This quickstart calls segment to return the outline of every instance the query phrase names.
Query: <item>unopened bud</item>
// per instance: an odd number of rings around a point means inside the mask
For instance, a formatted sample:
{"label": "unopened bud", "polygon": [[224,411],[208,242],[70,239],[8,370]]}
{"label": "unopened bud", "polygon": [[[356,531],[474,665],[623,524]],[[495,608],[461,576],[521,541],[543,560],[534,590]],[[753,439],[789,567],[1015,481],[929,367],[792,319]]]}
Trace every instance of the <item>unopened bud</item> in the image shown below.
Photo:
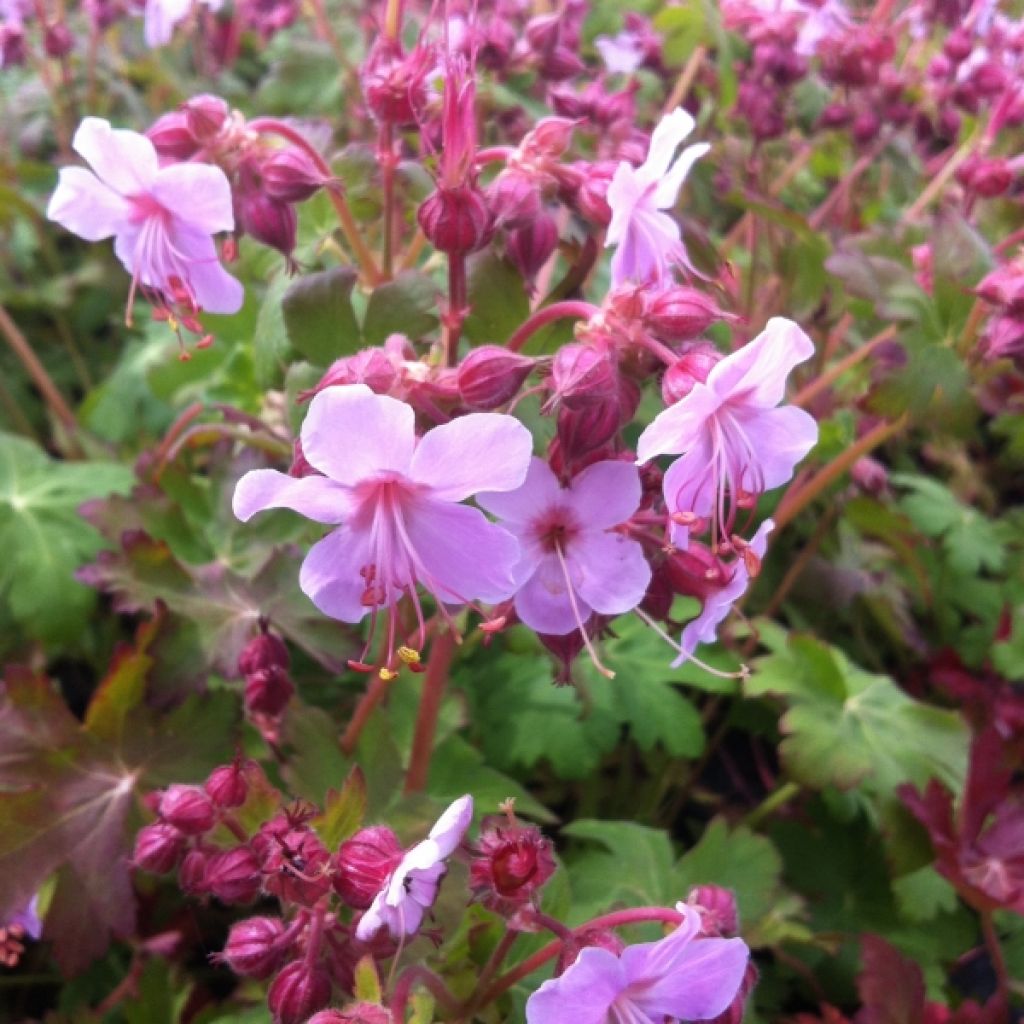
{"label": "unopened bud", "polygon": [[262,178],[266,192],[272,199],[285,203],[300,203],[312,197],[328,180],[320,170],[309,154],[296,146],[288,146],[274,151],[261,165]]}
{"label": "unopened bud", "polygon": [[295,692],[295,688],[286,671],[278,668],[254,673],[246,677],[244,697],[246,710],[250,713],[255,713],[276,717],[282,713]]}
{"label": "unopened bud", "polygon": [[168,160],[187,161],[200,150],[200,144],[189,128],[184,111],[174,111],[163,115],[147,130],[146,134],[153,144],[159,156]]}
{"label": "unopened bud", "polygon": [[204,784],[204,789],[216,807],[227,808],[239,807],[245,802],[248,792],[248,783],[243,766],[239,761],[228,765],[220,766],[214,769]]}
{"label": "unopened bud", "polygon": [[536,827],[511,824],[503,820],[482,830],[478,846],[478,853],[471,862],[470,877],[475,897],[488,907],[502,913],[509,913],[534,899],[539,890],[553,874],[555,866],[550,843]]}
{"label": "unopened bud", "polygon": [[418,48],[408,55],[403,53],[399,44],[383,34],[373,45],[364,61],[361,73],[361,85],[369,110],[379,122],[399,126],[416,124],[427,102],[428,94],[427,79],[430,69],[426,51]]}
{"label": "unopened bud", "polygon": [[252,638],[246,645],[239,656],[238,669],[244,675],[251,675],[257,672],[273,669],[288,669],[290,659],[287,647],[279,637],[267,632],[261,632]]}
{"label": "unopened bud", "polygon": [[967,59],[973,51],[974,43],[971,32],[963,28],[957,28],[950,32],[943,44],[943,53],[952,61],[958,64]]}
{"label": "unopened bud", "polygon": [[463,254],[474,251],[484,243],[489,233],[491,219],[483,194],[474,187],[467,186],[453,189],[437,189],[421,204],[417,216],[418,222],[429,241],[441,252]]}
{"label": "unopened bud", "polygon": [[722,357],[711,344],[702,343],[694,345],[666,370],[662,380],[662,396],[666,405],[672,405],[686,397],[697,383],[705,383],[712,368]]}
{"label": "unopened bud", "polygon": [[582,175],[580,183],[575,195],[576,205],[582,215],[596,225],[603,227],[609,225],[611,218],[611,210],[607,200],[608,187],[618,165],[611,160],[589,165],[585,164],[578,165]]}
{"label": "unopened bud", "polygon": [[248,190],[236,197],[237,217],[237,226],[258,241],[275,249],[289,257],[294,250],[297,239],[297,216],[293,206],[273,199],[267,193],[256,190]]}
{"label": "unopened bud", "polygon": [[552,386],[561,403],[567,408],[579,410],[591,405],[605,402],[616,395],[618,384],[617,368],[610,352],[592,345],[573,343],[561,347],[555,355],[552,365]]}
{"label": "unopened bud", "polygon": [[212,829],[216,821],[215,809],[208,795],[200,787],[175,784],[169,787],[161,796],[159,807],[159,815],[167,822],[187,835],[200,835]]}
{"label": "unopened bud", "polygon": [[509,232],[506,242],[506,251],[511,261],[526,281],[531,282],[546,263],[558,245],[559,233],[554,219],[546,213],[541,213],[531,221]]}
{"label": "unopened bud", "polygon": [[670,342],[688,341],[698,337],[716,322],[737,319],[723,311],[706,295],[694,288],[679,286],[669,288],[656,294],[648,305],[644,318],[646,326],[661,339]]}
{"label": "unopened bud", "polygon": [[71,31],[64,22],[56,22],[47,26],[44,32],[43,39],[44,50],[49,57],[59,59],[66,56],[72,51],[74,44],[74,37]]}
{"label": "unopened bud", "polygon": [[229,850],[216,853],[208,859],[206,871],[206,884],[211,892],[224,903],[230,904],[251,902],[259,894],[261,883],[260,867],[253,852],[246,846],[240,846]]}
{"label": "unopened bud", "polygon": [[472,350],[459,365],[457,379],[460,396],[470,409],[489,410],[505,405],[516,395],[534,367],[535,360],[497,345],[484,345]]}
{"label": "unopened bud", "polygon": [[193,849],[188,852],[183,859],[178,874],[178,886],[184,893],[194,896],[204,895],[208,893],[207,874],[209,855],[201,849]]}
{"label": "unopened bud", "polygon": [[368,908],[388,877],[400,863],[403,852],[394,833],[382,825],[362,829],[341,845],[334,859],[335,869],[333,884],[335,890],[347,904],[355,909],[364,909]]}
{"label": "unopened bud", "polygon": [[268,846],[261,866],[266,876],[265,889],[283,900],[311,907],[329,890],[331,883],[327,871],[330,854],[314,832],[303,828],[290,831]]}
{"label": "unopened bud", "polygon": [[535,16],[528,21],[525,30],[526,39],[532,49],[538,52],[545,52],[551,50],[558,44],[560,31],[561,15],[556,13]]}
{"label": "unopened bud", "polygon": [[381,1005],[360,1001],[349,1005],[343,1010],[324,1010],[310,1018],[307,1024],[392,1024],[392,1017],[388,1010]]}
{"label": "unopened bud", "polygon": [[556,159],[562,156],[568,148],[576,124],[575,120],[564,117],[546,117],[538,121],[524,142],[524,147],[528,144],[533,149],[552,159]]}
{"label": "unopened bud", "polygon": [[307,963],[304,959],[294,961],[283,968],[271,984],[268,995],[268,1005],[278,1024],[303,1024],[308,1018],[327,1004],[331,995],[331,983],[328,973],[323,967]]}
{"label": "unopened bud", "polygon": [[590,928],[582,932],[573,932],[570,940],[564,941],[557,962],[556,973],[561,973],[574,963],[580,953],[584,948],[593,947],[606,950],[617,957],[621,954],[626,945],[611,929]]}
{"label": "unopened bud", "polygon": [[137,834],[133,853],[132,862],[136,867],[149,872],[161,874],[171,871],[177,864],[185,848],[185,835],[174,826],[161,822],[143,826]]}
{"label": "unopened bud", "polygon": [[700,913],[702,934],[717,937],[731,937],[738,932],[738,915],[736,901],[734,895],[730,890],[714,885],[701,885],[691,891],[687,901]]}
{"label": "unopened bud", "polygon": [[488,188],[487,195],[488,202],[496,223],[503,227],[518,227],[529,223],[541,213],[541,198],[536,182],[529,176],[515,169],[506,169],[499,174]]}
{"label": "unopened bud", "polygon": [[220,958],[238,975],[264,980],[277,970],[285,954],[285,949],[279,941],[284,931],[282,920],[272,917],[253,917],[241,921],[232,926]]}
{"label": "unopened bud", "polygon": [[218,135],[229,116],[229,106],[222,98],[209,94],[201,94],[191,98],[181,106],[190,132],[202,144],[208,144]]}

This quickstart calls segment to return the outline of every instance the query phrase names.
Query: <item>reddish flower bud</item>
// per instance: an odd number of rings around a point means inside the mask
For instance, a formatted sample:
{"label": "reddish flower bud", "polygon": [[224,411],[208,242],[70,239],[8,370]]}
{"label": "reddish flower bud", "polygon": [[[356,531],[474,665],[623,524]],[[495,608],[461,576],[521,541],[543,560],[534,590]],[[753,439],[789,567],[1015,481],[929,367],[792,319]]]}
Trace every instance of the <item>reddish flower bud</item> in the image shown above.
{"label": "reddish flower bud", "polygon": [[44,32],[43,39],[44,50],[49,57],[59,59],[66,56],[72,51],[74,44],[74,37],[71,31],[64,22],[57,22],[47,26]]}
{"label": "reddish flower bud", "polygon": [[159,807],[159,814],[165,821],[174,826],[187,835],[197,835],[207,832],[214,826],[216,819],[215,809],[208,795],[200,787],[175,784],[169,787],[161,796]]}
{"label": "reddish flower bud", "polygon": [[552,654],[556,661],[556,669],[553,681],[556,686],[572,685],[573,681],[571,672],[572,664],[583,649],[584,645],[582,635],[578,629],[563,635],[537,634],[538,638],[546,649]]}
{"label": "reddish flower bud", "polygon": [[513,264],[527,281],[531,282],[555,250],[559,240],[559,232],[554,219],[546,213],[542,213],[530,222],[510,232],[506,241],[506,251]]}
{"label": "reddish flower bud", "polygon": [[819,126],[825,129],[837,129],[842,128],[849,124],[853,117],[853,112],[848,104],[834,102],[827,105],[822,111],[818,119]]}
{"label": "reddish flower bud", "polygon": [[239,975],[264,980],[276,971],[285,955],[286,949],[280,942],[285,927],[280,919],[272,917],[252,917],[236,923],[231,928],[224,948],[219,958],[230,967],[233,972]]}
{"label": "reddish flower bud", "polygon": [[334,889],[348,905],[356,909],[368,908],[388,877],[400,863],[404,853],[395,835],[388,827],[374,826],[362,829],[341,845],[334,859],[335,872],[333,882]]}
{"label": "reddish flower bud", "polygon": [[559,43],[561,15],[556,13],[539,15],[530,19],[525,28],[525,35],[530,47],[539,52],[548,51],[554,48]]}
{"label": "reddish flower bud", "polygon": [[206,884],[209,890],[224,903],[249,903],[258,895],[261,885],[261,874],[259,864],[253,852],[246,846],[240,846],[229,850],[216,853],[209,857],[206,870]]}
{"label": "reddish flower bud", "polygon": [[245,707],[248,713],[265,715],[275,717],[282,713],[295,691],[294,685],[285,671],[278,668],[254,673],[246,677],[244,697]]}
{"label": "reddish flower bud", "polygon": [[738,932],[738,913],[734,895],[730,890],[714,885],[703,885],[695,888],[689,894],[688,901],[700,913],[702,934],[715,937],[731,937]]}
{"label": "reddish flower bud", "polygon": [[974,167],[969,186],[977,195],[986,198],[992,198],[1006,193],[1012,184],[1014,177],[1013,172],[1007,160],[1003,158],[981,159]]}
{"label": "reddish flower bud", "polygon": [[201,145],[189,129],[184,111],[175,111],[163,115],[147,130],[146,135],[152,142],[160,157],[170,160],[187,161],[198,152]]}
{"label": "reddish flower bud", "polygon": [[1016,314],[1024,312],[1024,268],[1012,263],[998,268],[984,277],[975,290],[978,296],[994,304],[1007,307],[1008,311]]}
{"label": "reddish flower bud", "polygon": [[237,761],[229,765],[220,766],[214,769],[204,784],[204,788],[216,807],[226,808],[240,807],[245,802],[248,792],[248,783],[242,763]]}
{"label": "reddish flower bud", "polygon": [[676,593],[697,598],[703,602],[712,594],[721,589],[726,578],[725,573],[720,562],[704,545],[692,542],[686,550],[676,550],[665,559],[664,567],[668,578]]}
{"label": "reddish flower bud", "polygon": [[721,354],[709,343],[698,343],[690,347],[677,362],[668,367],[662,379],[662,395],[666,405],[672,405],[686,397],[697,383],[705,383],[712,368],[721,358]]}
{"label": "reddish flower bud", "polygon": [[678,342],[691,340],[700,336],[714,323],[727,320],[731,321],[737,318],[722,311],[711,299],[697,289],[681,286],[669,288],[656,294],[649,304],[644,316],[645,325],[655,334],[667,342]]}
{"label": "reddish flower bud", "polygon": [[569,147],[576,124],[575,120],[564,117],[546,117],[538,121],[524,142],[524,146],[528,143],[530,148],[551,159],[556,159],[562,156]]}
{"label": "reddish flower bud", "polygon": [[373,44],[362,66],[361,83],[364,96],[371,113],[380,122],[397,126],[415,125],[427,104],[428,92],[427,80],[432,61],[429,52],[420,46],[408,55],[403,53],[399,44],[383,34]]}
{"label": "reddish flower bud", "polygon": [[160,874],[169,872],[176,866],[185,848],[185,837],[175,826],[159,822],[143,827],[137,834],[132,858],[132,862],[136,867],[149,872]]}
{"label": "reddish flower bud", "polygon": [[491,218],[483,195],[476,187],[465,186],[452,189],[436,189],[420,206],[417,216],[418,222],[425,235],[435,248],[442,252],[463,254],[471,252],[480,247],[486,240],[490,232]]}
{"label": "reddish flower bud", "polygon": [[279,251],[289,257],[294,250],[297,239],[297,215],[292,205],[274,200],[267,194],[261,191],[246,190],[236,196],[236,227],[258,241]]}
{"label": "reddish flower bud", "polygon": [[950,32],[943,44],[943,52],[950,61],[958,64],[967,59],[973,51],[974,43],[971,32],[963,28],[958,28]]}
{"label": "reddish flower bud", "polygon": [[294,146],[288,146],[274,151],[261,165],[262,178],[266,192],[272,199],[285,203],[298,203],[307,200],[319,190],[328,180],[310,156],[303,150]]}
{"label": "reddish flower bud", "polygon": [[392,1024],[392,1018],[388,1010],[379,1005],[361,1001],[351,1004],[343,1010],[325,1010],[313,1016],[306,1024]]}
{"label": "reddish flower bud", "polygon": [[541,200],[537,183],[528,175],[515,169],[506,169],[497,176],[487,191],[487,199],[496,223],[504,227],[519,227],[530,222],[541,214]]}
{"label": "reddish flower bud", "polygon": [[265,874],[264,889],[281,899],[311,907],[330,889],[331,881],[327,873],[330,854],[314,832],[308,829],[293,829],[269,845],[266,853],[262,859],[262,869]]}
{"label": "reddish flower bud", "polygon": [[205,895],[210,891],[207,882],[207,871],[209,855],[201,849],[193,849],[188,852],[182,861],[178,875],[178,886],[184,893],[195,896]]}
{"label": "reddish flower bud", "polygon": [[556,974],[563,972],[574,963],[579,954],[584,948],[593,947],[604,949],[618,957],[625,947],[625,943],[611,930],[592,928],[585,931],[573,933],[571,941],[564,942],[557,961]]}
{"label": "reddish flower bud", "polygon": [[599,226],[606,227],[611,221],[611,210],[607,201],[608,187],[617,167],[617,163],[612,161],[604,161],[596,164],[582,164],[576,166],[582,171],[582,178],[575,195],[576,205],[582,216]]}
{"label": "reddish flower bud", "polygon": [[864,110],[857,114],[851,126],[851,134],[855,142],[862,145],[873,141],[877,138],[881,123],[877,114],[872,110]]}
{"label": "reddish flower bud", "polygon": [[491,410],[506,404],[516,395],[535,365],[535,360],[497,345],[485,345],[472,350],[458,367],[457,379],[460,396],[468,407],[479,410]]}
{"label": "reddish flower bud", "polygon": [[283,641],[275,635],[267,632],[261,632],[250,640],[240,654],[238,666],[239,672],[247,676],[257,672],[275,669],[287,669],[290,662],[288,650]]}
{"label": "reddish flower bud", "polygon": [[0,68],[5,68],[23,64],[27,58],[28,50],[26,46],[24,29],[22,25],[14,22],[0,24]]}
{"label": "reddish flower bud", "polygon": [[586,66],[578,54],[564,46],[557,46],[542,54],[539,69],[540,76],[550,81],[563,81],[574,77],[584,71]]}
{"label": "reddish flower bud", "polygon": [[491,909],[504,914],[511,914],[534,899],[539,890],[553,874],[555,866],[550,843],[536,827],[514,824],[503,818],[492,824],[486,824],[478,842],[478,852],[471,863],[470,878],[475,898]]}
{"label": "reddish flower bud", "polygon": [[188,127],[193,136],[204,145],[210,142],[218,135],[228,118],[230,110],[227,103],[219,97],[209,94],[200,94],[189,99],[181,107]]}
{"label": "reddish flower bud", "polygon": [[554,392],[566,408],[579,410],[593,404],[605,402],[617,395],[618,385],[618,371],[610,352],[595,345],[572,343],[560,348],[553,359],[551,379]]}
{"label": "reddish flower bud", "polygon": [[274,1016],[276,1024],[303,1024],[309,1017],[328,1003],[331,995],[330,977],[322,966],[308,964],[303,960],[296,960],[284,967],[271,984],[268,995],[268,1005]]}

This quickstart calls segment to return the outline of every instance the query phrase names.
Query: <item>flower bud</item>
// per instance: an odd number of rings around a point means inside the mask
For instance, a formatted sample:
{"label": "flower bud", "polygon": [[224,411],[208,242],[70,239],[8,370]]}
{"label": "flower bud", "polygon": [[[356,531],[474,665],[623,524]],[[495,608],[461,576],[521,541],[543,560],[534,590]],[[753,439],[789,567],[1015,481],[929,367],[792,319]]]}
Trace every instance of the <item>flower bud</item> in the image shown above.
{"label": "flower bud", "polygon": [[700,885],[691,891],[687,901],[699,912],[701,919],[701,934],[714,937],[731,937],[738,932],[738,913],[734,895],[730,890],[714,885]]}
{"label": "flower bud", "polygon": [[555,659],[556,667],[553,681],[556,686],[567,686],[573,684],[571,669],[573,663],[584,647],[582,634],[578,629],[563,635],[537,634],[538,639]]}
{"label": "flower bud", "polygon": [[169,872],[176,866],[185,848],[185,837],[176,827],[162,822],[158,822],[143,827],[137,834],[134,847],[132,862],[136,867],[149,872],[160,874]]}
{"label": "flower bud", "polygon": [[546,213],[541,213],[530,222],[509,232],[506,242],[506,251],[510,259],[525,280],[531,282],[545,264],[557,247],[559,239],[559,232],[554,219]]}
{"label": "flower bud", "polygon": [[581,172],[581,181],[575,195],[576,205],[582,216],[598,226],[605,227],[611,222],[611,210],[607,200],[607,191],[618,164],[613,161],[603,161],[595,164],[584,164],[577,165]]}
{"label": "flower bud", "polygon": [[973,51],[974,43],[970,31],[963,28],[957,28],[949,33],[943,44],[943,52],[949,60],[958,64],[967,59]]}
{"label": "flower bud", "polygon": [[491,410],[506,404],[516,395],[535,365],[535,360],[497,345],[484,345],[472,350],[458,367],[457,379],[460,397],[468,407],[478,410]]}
{"label": "flower bud", "polygon": [[242,763],[237,761],[229,765],[220,766],[214,769],[204,784],[204,788],[215,806],[223,808],[234,808],[244,804],[248,793],[248,784]]}
{"label": "flower bud", "polygon": [[818,119],[818,125],[824,129],[840,129],[849,124],[853,117],[853,112],[849,105],[844,103],[834,102],[827,105],[821,112]]}
{"label": "flower bud", "polygon": [[399,44],[383,34],[373,44],[363,63],[360,77],[363,94],[370,111],[379,122],[396,126],[415,125],[427,104],[428,94],[427,80],[430,70],[429,52],[418,46],[409,56],[403,53]]}
{"label": "flower bud", "polygon": [[286,671],[273,669],[254,673],[246,677],[244,699],[246,711],[250,714],[259,714],[275,717],[282,713],[296,690]]}
{"label": "flower bud", "polygon": [[159,807],[159,815],[168,823],[174,826],[187,835],[200,835],[212,829],[216,821],[215,809],[208,795],[199,787],[176,784],[169,787],[161,796]]}
{"label": "flower bud", "polygon": [[404,853],[395,835],[388,827],[374,826],[362,829],[341,845],[334,859],[335,872],[333,880],[334,889],[348,905],[356,909],[368,908],[388,877],[400,863]]}
{"label": "flower bud", "polygon": [[297,959],[284,967],[271,984],[268,995],[268,1005],[274,1016],[276,1024],[303,1024],[313,1014],[324,1007],[331,998],[331,985],[329,976],[323,967]]}
{"label": "flower bud", "polygon": [[147,137],[151,140],[159,156],[168,160],[187,161],[198,152],[200,145],[188,126],[185,114],[181,111],[173,111],[159,117],[146,132]]}
{"label": "flower bud", "polygon": [[505,227],[519,227],[529,223],[541,213],[541,200],[537,183],[531,177],[516,169],[505,169],[497,176],[487,190],[487,199],[496,224]]}
{"label": "flower bud", "polygon": [[65,22],[56,22],[46,27],[43,36],[43,44],[46,55],[57,60],[66,56],[72,51],[74,44],[74,36]]}
{"label": "flower bud", "polygon": [[1005,306],[1010,313],[1024,314],[1024,268],[1012,263],[1000,267],[986,275],[977,286],[975,293],[986,301],[1001,306]]}
{"label": "flower bud", "polygon": [[559,39],[561,15],[556,13],[535,16],[529,20],[525,28],[525,37],[531,48],[538,52],[552,50],[558,43]]}
{"label": "flower bud", "polygon": [[1013,172],[1007,160],[1003,158],[994,158],[980,160],[975,167],[970,182],[970,188],[978,195],[984,198],[992,198],[1006,193],[1012,184],[1014,177]]}
{"label": "flower bud", "polygon": [[289,256],[294,250],[297,239],[297,216],[293,206],[273,199],[263,191],[247,190],[236,196],[237,218],[236,227],[256,240]]}
{"label": "flower bud", "polygon": [[709,343],[699,343],[691,346],[677,361],[667,368],[662,379],[662,396],[666,405],[672,405],[686,397],[697,383],[705,383],[712,368],[721,358],[720,353]]}
{"label": "flower bud", "polygon": [[555,866],[550,843],[536,827],[512,824],[501,818],[498,823],[485,827],[480,836],[477,854],[471,863],[470,878],[475,898],[491,909],[508,915],[532,900],[553,873]]}
{"label": "flower bud", "polygon": [[311,198],[328,180],[306,151],[294,146],[288,146],[274,151],[261,165],[263,184],[267,194],[271,199],[285,203],[299,203]]}
{"label": "flower bud", "polygon": [[360,1001],[349,1005],[343,1010],[326,1010],[316,1014],[308,1020],[307,1024],[392,1024],[392,1018],[388,1010],[377,1004]]}
{"label": "flower bud", "polygon": [[698,337],[716,322],[737,319],[723,311],[708,297],[696,289],[683,286],[676,286],[657,293],[650,302],[644,316],[645,325],[658,337],[668,342],[688,341]]}
{"label": "flower bud", "polygon": [[278,943],[285,930],[279,918],[258,916],[243,920],[233,925],[230,931],[224,948],[219,958],[235,973],[242,976],[265,980],[278,969],[286,951],[285,947]]}
{"label": "flower bud", "polygon": [[436,189],[421,205],[417,214],[418,223],[429,241],[440,251],[447,253],[465,254],[474,251],[484,243],[489,234],[491,219],[484,197],[477,188],[469,186],[450,189]]}
{"label": "flower bud", "polygon": [[229,106],[222,98],[209,94],[200,94],[189,99],[181,107],[190,132],[201,144],[206,145],[218,135],[229,116]]}
{"label": "flower bud", "polygon": [[290,660],[288,649],[282,640],[275,635],[267,632],[261,632],[249,640],[239,656],[238,671],[247,676],[262,671],[277,669],[287,670]]}
{"label": "flower bud", "polygon": [[209,857],[207,853],[199,849],[193,849],[188,852],[183,859],[178,874],[178,886],[186,894],[196,896],[205,895],[210,891],[207,882],[207,872]]}
{"label": "flower bud", "polygon": [[567,47],[559,45],[541,55],[539,73],[545,80],[557,82],[570,79],[584,71],[586,66],[578,54]]}
{"label": "flower bud", "polygon": [[609,929],[590,928],[582,932],[574,932],[571,939],[564,942],[557,961],[556,974],[563,972],[574,963],[579,954],[584,948],[593,947],[604,949],[618,957],[625,947],[624,942],[613,932]]}
{"label": "flower bud", "polygon": [[269,846],[267,852],[262,859],[262,869],[266,876],[264,886],[265,890],[283,900],[311,907],[330,889],[331,881],[327,873],[330,854],[313,831],[301,827],[290,831]]}
{"label": "flower bud", "polygon": [[871,142],[877,138],[881,124],[878,115],[872,110],[862,110],[854,119],[850,129],[853,140],[861,145]]}
{"label": "flower bud", "polygon": [[524,141],[524,146],[528,143],[532,149],[550,159],[559,159],[569,147],[576,124],[576,120],[563,117],[546,117],[539,120]]}
{"label": "flower bud", "polygon": [[556,354],[552,363],[551,376],[552,387],[559,400],[565,407],[578,410],[593,404],[604,402],[616,395],[618,387],[618,371],[611,353],[607,350],[590,344],[572,343],[561,347]]}
{"label": "flower bud", "polygon": [[260,867],[255,856],[248,846],[242,845],[229,850],[216,853],[208,859],[206,871],[206,886],[218,899],[227,904],[251,902],[258,895],[261,885],[261,876]]}
{"label": "flower bud", "polygon": [[712,594],[720,590],[725,581],[725,573],[719,561],[705,545],[691,542],[685,550],[676,549],[665,559],[664,566],[668,578],[676,593],[697,598],[703,602]]}

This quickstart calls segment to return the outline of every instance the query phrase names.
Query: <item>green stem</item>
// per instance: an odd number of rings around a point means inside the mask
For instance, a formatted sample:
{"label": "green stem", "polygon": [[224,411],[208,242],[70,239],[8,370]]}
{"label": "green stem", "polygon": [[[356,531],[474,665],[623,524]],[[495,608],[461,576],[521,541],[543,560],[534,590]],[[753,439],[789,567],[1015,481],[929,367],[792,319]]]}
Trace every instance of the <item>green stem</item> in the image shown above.
{"label": "green stem", "polygon": [[801,788],[795,781],[788,781],[771,793],[743,819],[743,824],[749,828],[754,828],[780,808],[800,794]]}

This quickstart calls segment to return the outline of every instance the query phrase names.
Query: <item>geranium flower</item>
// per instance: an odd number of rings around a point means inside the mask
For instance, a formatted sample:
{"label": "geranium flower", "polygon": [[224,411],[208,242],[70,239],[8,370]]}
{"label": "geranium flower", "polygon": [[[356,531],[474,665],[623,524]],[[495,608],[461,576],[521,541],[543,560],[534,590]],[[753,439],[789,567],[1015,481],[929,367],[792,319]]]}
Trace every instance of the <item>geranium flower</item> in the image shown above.
{"label": "geranium flower", "polygon": [[637,33],[624,30],[613,37],[601,35],[595,39],[594,44],[608,72],[631,74],[639,68],[645,59],[644,41]]}
{"label": "geranium flower", "polygon": [[521,488],[499,494],[481,493],[476,500],[517,536],[522,550],[515,572],[519,585],[514,598],[518,618],[537,632],[559,636],[583,628],[592,611],[612,616],[631,610],[643,599],[652,573],[638,542],[611,531],[634,515],[641,500],[641,484],[636,466],[619,461],[604,461],[590,465],[563,488],[545,460],[534,458]]}
{"label": "geranium flower", "polygon": [[[640,464],[662,454],[683,454],[666,472],[662,489],[670,514],[697,517],[713,516],[714,533],[729,536],[737,507],[760,493],[789,481],[796,465],[817,442],[818,430],[815,420],[804,410],[792,406],[778,407],[784,395],[786,379],[794,366],[813,355],[814,344],[794,322],[781,318],[771,318],[763,332],[750,343],[718,362],[710,371],[704,384],[698,382],[682,400],[660,413],[640,435],[637,450]],[[673,537],[678,546],[686,544],[688,533],[685,522]]]}
{"label": "geranium flower", "polygon": [[585,947],[574,962],[560,977],[546,981],[526,1002],[526,1024],[637,1024],[663,1024],[667,1018],[689,1021],[713,1019],[729,1007],[741,986],[750,950],[741,939],[697,938],[701,926],[699,912],[681,902],[675,906],[684,919],[675,931],[659,941],[628,946],[617,956],[605,948]]}
{"label": "geranium flower", "polygon": [[[176,26],[188,16],[194,5],[193,0],[146,0],[144,16],[144,38],[147,46],[154,48],[166,45],[170,40]],[[219,10],[222,5],[222,0],[200,0],[213,11]]]}
{"label": "geranium flower", "polygon": [[116,255],[132,277],[132,300],[137,287],[156,293],[158,301],[195,312],[234,313],[242,306],[243,286],[221,267],[212,234],[234,228],[230,184],[221,168],[204,163],[181,163],[160,167],[154,144],[145,136],[131,131],[113,130],[107,121],[89,116],[82,121],[73,139],[73,148],[91,165],[92,171],[77,167],[63,168],[46,215],[89,242],[114,236]]}
{"label": "geranium flower", "polygon": [[672,267],[678,265],[690,268],[678,223],[666,211],[674,206],[683,183],[693,164],[711,148],[705,143],[689,146],[676,156],[679,145],[693,131],[695,120],[682,108],[678,108],[659,122],[652,135],[647,158],[637,169],[625,162],[619,164],[608,187],[607,201],[612,213],[605,244],[618,246],[611,259],[611,280],[614,287],[630,282],[641,284],[660,284],[671,278]]}
{"label": "geranium flower", "polygon": [[477,599],[491,603],[509,598],[516,588],[513,571],[520,549],[512,534],[488,521],[479,510],[458,504],[478,491],[512,491],[524,481],[533,443],[527,429],[510,415],[471,414],[435,428],[417,440],[412,407],[393,398],[377,395],[361,384],[328,387],[313,398],[300,434],[304,458],[323,476],[292,477],[270,469],[250,471],[238,482],[233,501],[234,513],[244,521],[265,508],[290,508],[317,522],[340,525],[311,548],[301,568],[300,587],[327,616],[357,623],[369,612],[392,608],[408,592],[420,614],[416,586],[423,586],[438,602],[462,604]]}
{"label": "geranium flower", "polygon": [[356,938],[367,942],[385,926],[394,939],[412,935],[419,929],[426,911],[431,908],[436,898],[440,882],[447,869],[444,862],[460,844],[472,819],[473,811],[472,796],[464,795],[451,804],[430,831],[427,838],[411,848],[384,884],[356,927]]}

